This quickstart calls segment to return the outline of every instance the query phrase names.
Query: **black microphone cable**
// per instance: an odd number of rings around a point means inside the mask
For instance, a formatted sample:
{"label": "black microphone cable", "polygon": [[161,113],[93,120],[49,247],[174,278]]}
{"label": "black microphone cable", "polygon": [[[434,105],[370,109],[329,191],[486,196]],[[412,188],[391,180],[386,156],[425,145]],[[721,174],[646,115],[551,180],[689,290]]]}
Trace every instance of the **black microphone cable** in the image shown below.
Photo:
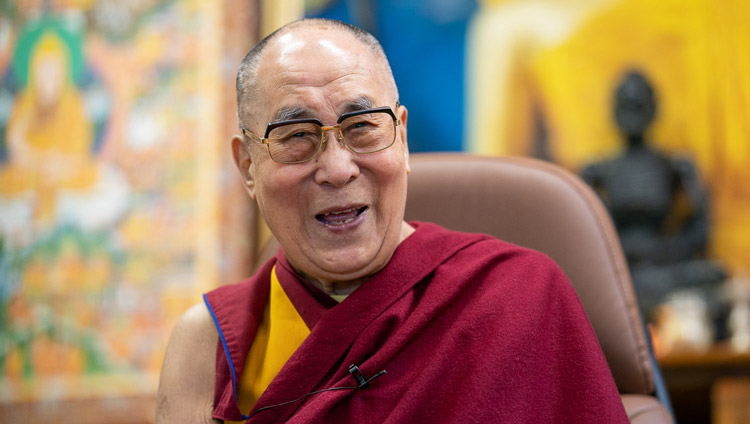
{"label": "black microphone cable", "polygon": [[366,380],[357,365],[352,364],[349,368],[349,372],[354,377],[358,384],[358,386],[350,386],[334,387],[311,392],[297,399],[292,400],[273,405],[271,405],[257,409],[247,418],[249,420],[258,413],[262,411],[298,402],[303,400],[310,396],[328,391],[345,390],[355,390],[365,388],[367,387],[370,381],[387,373],[386,370],[382,370]]}

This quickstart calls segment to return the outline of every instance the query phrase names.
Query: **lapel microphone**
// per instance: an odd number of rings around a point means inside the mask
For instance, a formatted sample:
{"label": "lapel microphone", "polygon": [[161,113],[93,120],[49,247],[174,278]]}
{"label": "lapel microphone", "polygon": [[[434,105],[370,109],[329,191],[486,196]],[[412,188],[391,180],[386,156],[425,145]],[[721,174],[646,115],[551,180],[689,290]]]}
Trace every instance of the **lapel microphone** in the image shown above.
{"label": "lapel microphone", "polygon": [[366,388],[369,384],[370,381],[387,373],[386,370],[382,370],[368,379],[366,379],[357,365],[351,364],[348,369],[349,372],[357,382],[358,386],[351,386],[333,387],[311,392],[299,398],[281,403],[260,408],[254,411],[246,420],[250,419],[258,413],[262,411],[298,402],[303,400],[310,396],[328,391],[341,390],[356,390]]}

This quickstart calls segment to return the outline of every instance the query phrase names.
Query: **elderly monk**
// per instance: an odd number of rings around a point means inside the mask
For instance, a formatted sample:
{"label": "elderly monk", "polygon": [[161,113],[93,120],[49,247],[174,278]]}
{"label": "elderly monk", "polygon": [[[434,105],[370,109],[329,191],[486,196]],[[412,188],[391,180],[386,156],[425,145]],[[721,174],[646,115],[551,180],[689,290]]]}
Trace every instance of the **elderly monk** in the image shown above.
{"label": "elderly monk", "polygon": [[453,232],[430,223],[403,222],[408,176],[407,109],[399,103],[397,88],[385,54],[375,38],[361,29],[337,21],[310,19],[290,23],[261,41],[243,60],[237,76],[238,114],[241,133],[232,139],[233,156],[251,197],[282,248],[251,279],[204,294],[204,302],[187,311],[172,332],[162,370],[157,411],[157,422],[232,422],[457,423],[464,422],[609,423],[628,422],[610,371],[577,296],[559,267],[544,255],[484,235]]}

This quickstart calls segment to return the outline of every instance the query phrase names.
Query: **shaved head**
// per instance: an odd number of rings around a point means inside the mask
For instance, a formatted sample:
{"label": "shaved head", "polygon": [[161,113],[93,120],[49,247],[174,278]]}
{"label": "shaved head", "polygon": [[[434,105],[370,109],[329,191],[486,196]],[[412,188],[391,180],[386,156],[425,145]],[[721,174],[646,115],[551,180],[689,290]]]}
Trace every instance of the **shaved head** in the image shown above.
{"label": "shaved head", "polygon": [[258,72],[262,59],[264,51],[275,44],[274,42],[286,34],[302,32],[313,30],[327,30],[343,32],[350,35],[356,40],[366,47],[376,60],[381,69],[376,70],[384,73],[390,83],[393,96],[398,100],[398,92],[389,63],[382,47],[376,38],[368,32],[357,27],[340,21],[318,18],[308,18],[292,22],[280,28],[264,38],[252,49],[248,52],[239,66],[236,83],[238,122],[242,125],[248,114],[253,112],[253,108],[258,104],[257,99],[263,94],[258,91]]}

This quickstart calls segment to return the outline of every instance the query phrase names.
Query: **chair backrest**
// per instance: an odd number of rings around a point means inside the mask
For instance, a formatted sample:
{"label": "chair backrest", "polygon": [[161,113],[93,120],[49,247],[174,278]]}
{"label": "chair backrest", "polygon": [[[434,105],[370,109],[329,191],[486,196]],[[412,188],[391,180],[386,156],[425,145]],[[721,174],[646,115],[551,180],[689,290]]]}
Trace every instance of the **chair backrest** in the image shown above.
{"label": "chair backrest", "polygon": [[544,252],[558,263],[567,275],[578,294],[593,326],[621,393],[654,394],[654,379],[648,344],[635,298],[626,261],[622,252],[618,237],[607,212],[594,192],[576,176],[553,164],[527,158],[483,157],[460,154],[412,154],[410,162],[412,172],[409,178],[406,219],[434,222],[455,230],[486,233],[507,241]]}

